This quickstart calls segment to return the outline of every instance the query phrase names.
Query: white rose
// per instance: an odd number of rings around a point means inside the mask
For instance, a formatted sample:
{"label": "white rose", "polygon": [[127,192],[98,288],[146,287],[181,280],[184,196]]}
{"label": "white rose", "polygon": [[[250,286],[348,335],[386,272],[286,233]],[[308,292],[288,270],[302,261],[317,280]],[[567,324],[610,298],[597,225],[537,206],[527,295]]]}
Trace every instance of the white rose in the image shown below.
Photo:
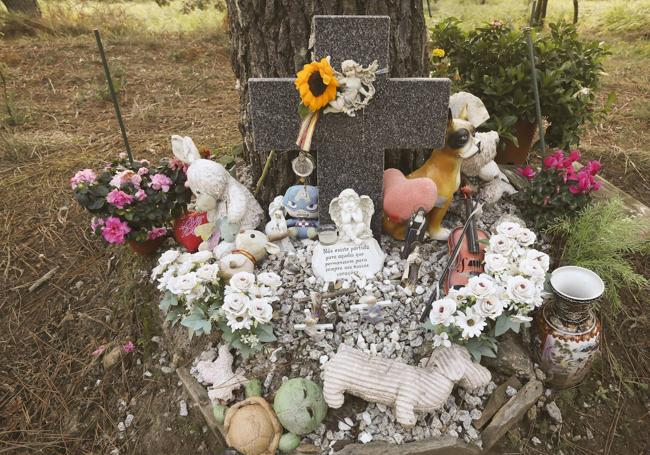
{"label": "white rose", "polygon": [[178,250],[174,250],[172,249],[164,252],[160,257],[158,261],[158,265],[166,266],[174,262],[178,258],[180,254]]}
{"label": "white rose", "polygon": [[547,254],[540,251],[533,249],[529,249],[526,254],[526,258],[538,261],[541,265],[545,272],[548,271],[550,264],[550,259]]}
{"label": "white rose", "polygon": [[495,295],[489,295],[476,301],[476,303],[473,307],[477,313],[486,318],[496,319],[498,317],[503,313],[504,306],[504,302]]}
{"label": "white rose", "polygon": [[523,246],[529,246],[533,244],[536,240],[536,234],[532,231],[528,229],[522,229],[519,233],[516,238],[519,243]]}
{"label": "white rose", "polygon": [[255,282],[255,277],[252,273],[244,272],[239,272],[232,276],[229,282],[230,286],[242,292],[246,292],[250,290],[254,286]]}
{"label": "white rose", "polygon": [[196,263],[202,263],[206,262],[211,259],[214,258],[213,252],[209,250],[205,250],[203,251],[199,251],[195,253],[191,254],[191,256],[190,261]]}
{"label": "white rose", "polygon": [[155,280],[158,276],[165,272],[167,268],[167,264],[160,264],[158,265],[152,269],[151,276],[150,275],[151,280]]}
{"label": "white rose", "polygon": [[509,258],[502,254],[494,253],[485,253],[485,270],[487,273],[496,274],[507,271],[510,266]]}
{"label": "white rose", "polygon": [[528,279],[522,276],[515,276],[508,278],[506,291],[509,298],[516,302],[526,304],[532,304],[537,294],[537,289],[535,283]]}
{"label": "white rose", "polygon": [[196,272],[198,278],[206,282],[213,283],[217,282],[219,279],[219,267],[217,263],[213,264],[205,264],[200,267]]}
{"label": "white rose", "polygon": [[192,253],[186,252],[184,253],[183,253],[178,257],[177,262],[182,263],[188,262],[192,262]]}
{"label": "white rose", "polygon": [[510,256],[516,244],[513,240],[506,236],[501,234],[497,234],[490,237],[489,244],[489,253],[493,253],[500,254],[506,256]]}
{"label": "white rose", "polygon": [[270,322],[272,318],[273,313],[273,309],[271,305],[264,299],[251,299],[248,305],[249,312],[252,317],[259,322],[263,324]]}
{"label": "white rose", "polygon": [[184,275],[189,273],[193,271],[195,265],[193,263],[189,262],[183,262],[178,266],[177,273],[178,276]]}
{"label": "white rose", "polygon": [[433,325],[437,325],[441,324],[447,327],[453,320],[453,315],[456,311],[457,306],[456,301],[449,298],[444,298],[434,302],[429,316],[430,321]]}
{"label": "white rose", "polygon": [[278,289],[282,284],[281,277],[277,274],[273,272],[264,272],[257,275],[257,280],[262,284],[274,290]]}
{"label": "white rose", "polygon": [[511,222],[503,222],[497,226],[496,231],[497,233],[505,236],[512,239],[516,239],[523,229],[521,225],[517,223]]}
{"label": "white rose", "polygon": [[485,274],[481,274],[481,275],[470,278],[466,287],[469,291],[469,294],[474,296],[477,298],[481,298],[489,295],[493,293],[494,289],[494,282],[489,276]]}
{"label": "white rose", "polygon": [[543,281],[545,278],[546,271],[543,267],[543,263],[534,259],[525,258],[519,262],[518,266],[520,273],[529,277],[534,281],[537,282]]}
{"label": "white rose", "polygon": [[175,271],[171,269],[169,269],[163,273],[161,277],[158,278],[158,284],[157,288],[162,291],[168,290],[169,280],[175,277]]}
{"label": "white rose", "polygon": [[196,286],[197,286],[198,282],[195,272],[191,272],[179,276],[170,278],[168,284],[168,288],[171,293],[178,295],[189,295]]}
{"label": "white rose", "polygon": [[222,306],[223,311],[227,314],[238,316],[244,315],[247,311],[250,300],[250,298],[245,295],[241,294],[229,294],[224,297],[224,303]]}

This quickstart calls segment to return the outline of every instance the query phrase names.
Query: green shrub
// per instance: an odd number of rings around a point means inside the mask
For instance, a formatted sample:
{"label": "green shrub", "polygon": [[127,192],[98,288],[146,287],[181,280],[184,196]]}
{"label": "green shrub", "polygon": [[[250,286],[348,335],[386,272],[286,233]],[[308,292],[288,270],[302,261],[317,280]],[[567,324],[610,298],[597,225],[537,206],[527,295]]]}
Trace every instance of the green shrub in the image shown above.
{"label": "green shrub", "polygon": [[[536,121],[526,34],[510,26],[497,21],[465,33],[460,27],[459,19],[449,18],[432,27],[431,34],[433,47],[443,49],[450,65],[440,65],[441,57],[431,56],[431,68],[434,76],[451,77],[454,82],[454,89],[468,91],[481,98],[492,117],[483,127],[498,131],[501,137],[516,142],[514,124],[520,119],[530,122]],[[568,148],[579,143],[579,136],[582,125],[594,119],[596,113],[595,102],[595,93],[602,70],[602,60],[609,52],[598,42],[579,39],[575,26],[563,22],[549,25],[550,31],[546,33],[532,32],[536,56],[542,113],[550,123],[546,133],[547,144],[554,147]]]}
{"label": "green shrub", "polygon": [[562,254],[560,260],[563,265],[572,265],[581,266],[592,270],[602,278],[606,287],[606,296],[616,309],[621,304],[620,291],[625,288],[636,290],[647,289],[650,284],[649,280],[635,271],[631,257],[636,254],[647,255],[650,251],[650,240],[646,237],[650,231],[650,222],[645,218],[633,218],[627,215],[621,199],[615,198],[598,202],[586,207],[574,219],[564,218],[558,220],[545,231],[560,241]]}

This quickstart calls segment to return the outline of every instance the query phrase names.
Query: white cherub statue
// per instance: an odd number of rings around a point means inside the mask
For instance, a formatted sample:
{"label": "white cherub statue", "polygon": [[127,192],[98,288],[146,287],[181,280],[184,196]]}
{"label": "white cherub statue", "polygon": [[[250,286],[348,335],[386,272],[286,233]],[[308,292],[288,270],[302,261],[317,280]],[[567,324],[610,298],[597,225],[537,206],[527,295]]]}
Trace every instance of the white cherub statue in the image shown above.
{"label": "white cherub statue", "polygon": [[265,227],[265,232],[268,236],[281,237],[281,239],[274,242],[282,251],[291,252],[295,250],[289,237],[289,232],[283,204],[283,196],[278,196],[269,204],[269,212],[270,220]]}
{"label": "white cherub statue", "polygon": [[332,200],[329,207],[329,212],[332,219],[336,225],[339,231],[339,242],[353,242],[357,244],[364,240],[372,238],[372,232],[370,228],[371,221],[374,211],[374,205],[370,197],[366,196],[359,196],[353,189],[344,189],[340,195]]}
{"label": "white cherub statue", "polygon": [[371,65],[366,68],[353,60],[344,60],[341,65],[341,73],[335,72],[340,88],[336,99],[331,101],[324,112],[326,113],[338,113],[342,112],[351,117],[355,117],[355,110],[363,109],[374,95],[375,91],[373,84],[378,66],[376,59]]}
{"label": "white cherub statue", "polygon": [[[196,198],[195,209],[207,212],[208,222],[213,223],[217,229],[226,221],[231,227],[236,226],[236,230],[232,229],[235,233],[242,229],[255,229],[262,221],[264,217],[264,211],[248,189],[234,178],[222,165],[214,161],[201,158],[198,150],[191,138],[175,135],[171,137],[173,156],[190,165],[187,170],[187,185],[192,191]],[[199,249],[206,249],[208,241],[202,243]]]}

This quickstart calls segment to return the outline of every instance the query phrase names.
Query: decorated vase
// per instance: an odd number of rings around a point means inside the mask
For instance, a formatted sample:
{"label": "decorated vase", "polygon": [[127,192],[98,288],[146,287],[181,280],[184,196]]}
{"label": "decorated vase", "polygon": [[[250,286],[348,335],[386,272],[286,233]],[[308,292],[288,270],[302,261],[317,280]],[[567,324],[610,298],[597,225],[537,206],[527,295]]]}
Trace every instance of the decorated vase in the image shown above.
{"label": "decorated vase", "polygon": [[590,371],[592,362],[598,353],[602,328],[601,324],[593,309],[593,305],[604,293],[604,283],[598,275],[585,268],[573,266],[559,267],[552,272],[550,282],[554,296],[554,300],[545,305],[535,316],[533,344],[535,355],[550,384],[560,388],[566,388],[580,383]]}
{"label": "decorated vase", "polygon": [[129,240],[128,243],[132,250],[138,254],[144,256],[150,256],[156,253],[165,240],[164,236],[152,240],[138,241],[133,240]]}

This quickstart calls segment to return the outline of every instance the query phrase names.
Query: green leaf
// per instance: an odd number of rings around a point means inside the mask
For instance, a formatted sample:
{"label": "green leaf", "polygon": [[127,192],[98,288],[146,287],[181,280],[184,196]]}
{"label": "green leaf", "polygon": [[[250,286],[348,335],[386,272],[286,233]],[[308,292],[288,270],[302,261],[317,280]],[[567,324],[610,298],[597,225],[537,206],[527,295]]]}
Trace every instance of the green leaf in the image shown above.
{"label": "green leaf", "polygon": [[302,103],[300,103],[298,107],[298,112],[300,116],[301,119],[305,119],[306,117],[312,113],[312,111],[306,106]]}
{"label": "green leaf", "polygon": [[169,312],[171,306],[174,306],[178,304],[178,301],[175,295],[170,292],[166,292],[163,298],[160,303],[159,307],[165,314]]}
{"label": "green leaf", "polygon": [[258,338],[261,342],[272,342],[278,339],[274,336],[272,325],[268,324],[258,325],[255,333]]}

